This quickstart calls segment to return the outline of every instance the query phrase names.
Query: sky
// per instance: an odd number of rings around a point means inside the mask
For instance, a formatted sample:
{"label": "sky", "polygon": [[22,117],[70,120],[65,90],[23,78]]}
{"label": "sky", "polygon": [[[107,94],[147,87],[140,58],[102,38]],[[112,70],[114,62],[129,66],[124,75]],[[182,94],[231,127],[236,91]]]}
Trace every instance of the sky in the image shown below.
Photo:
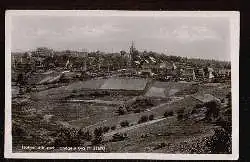
{"label": "sky", "polygon": [[142,17],[138,16],[47,16],[43,15],[35,16],[22,16],[13,16],[11,20],[11,50],[14,52],[20,52],[34,49],[38,47],[47,47],[56,50],[83,50],[94,51],[98,50],[106,52],[118,52],[122,50],[128,51],[132,41],[135,43],[135,47],[139,50],[144,50],[164,53],[167,55],[174,55],[187,57],[223,60],[230,61],[230,40],[229,19],[225,18],[193,17],[166,17],[146,16]]}

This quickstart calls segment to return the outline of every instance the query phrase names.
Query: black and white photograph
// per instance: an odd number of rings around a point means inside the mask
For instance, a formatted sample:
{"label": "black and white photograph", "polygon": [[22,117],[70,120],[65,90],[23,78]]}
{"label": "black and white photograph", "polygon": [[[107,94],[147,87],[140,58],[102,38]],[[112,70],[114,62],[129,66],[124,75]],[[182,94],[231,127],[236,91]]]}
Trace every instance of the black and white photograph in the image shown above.
{"label": "black and white photograph", "polygon": [[16,158],[70,158],[89,159],[94,158],[109,159],[219,159],[231,160],[238,158],[239,128],[238,122],[239,118],[238,88],[239,76],[239,13],[234,11],[110,11],[99,10],[94,11],[32,10],[10,10],[6,12],[5,97],[5,156]]}

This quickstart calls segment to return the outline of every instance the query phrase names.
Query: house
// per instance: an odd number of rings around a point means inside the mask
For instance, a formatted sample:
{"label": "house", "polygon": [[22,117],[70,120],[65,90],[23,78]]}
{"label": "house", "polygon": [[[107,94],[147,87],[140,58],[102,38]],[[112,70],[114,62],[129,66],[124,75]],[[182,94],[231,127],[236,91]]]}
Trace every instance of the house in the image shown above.
{"label": "house", "polygon": [[196,75],[194,70],[196,70],[194,68],[190,67],[186,67],[186,68],[181,70],[181,77],[188,81],[195,80],[196,80]]}
{"label": "house", "polygon": [[205,77],[205,73],[203,68],[200,68],[196,70],[196,75],[201,78],[204,78]]}
{"label": "house", "polygon": [[154,74],[151,69],[143,69],[139,71],[138,74],[138,75],[146,77],[150,77],[154,75]]}
{"label": "house", "polygon": [[217,71],[218,75],[225,76],[231,76],[231,69],[220,69]]}
{"label": "house", "polygon": [[209,72],[208,78],[210,79],[214,78],[213,72],[214,74],[214,69],[210,67],[208,69],[208,74]]}
{"label": "house", "polygon": [[159,68],[162,69],[170,70],[175,69],[177,68],[174,63],[166,62],[162,62],[164,63],[160,63]]}

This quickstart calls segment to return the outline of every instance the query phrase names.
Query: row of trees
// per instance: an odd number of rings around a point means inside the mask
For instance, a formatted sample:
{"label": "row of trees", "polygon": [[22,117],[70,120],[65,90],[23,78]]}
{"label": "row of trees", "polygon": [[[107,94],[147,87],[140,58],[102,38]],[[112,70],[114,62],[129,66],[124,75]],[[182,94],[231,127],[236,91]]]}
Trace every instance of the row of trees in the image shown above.
{"label": "row of trees", "polygon": [[[118,53],[104,53],[99,51],[93,52],[80,52],[67,50],[63,51],[55,51],[51,49],[43,47],[41,48],[37,48],[35,51],[31,52],[32,56],[37,57],[42,57],[46,59],[42,61],[46,68],[50,63],[54,63],[56,67],[65,66],[66,60],[70,60],[76,68],[82,67],[86,63],[88,67],[99,68],[98,67],[106,67],[110,66],[111,69],[115,69],[124,68],[131,64],[132,67],[136,67],[135,61],[139,61],[143,64],[143,60],[150,60],[150,57],[154,57],[156,62],[151,63],[158,63],[167,61],[168,62],[176,62],[185,63],[191,66],[196,67],[204,67],[208,66],[216,68],[225,68],[230,69],[230,63],[228,62],[214,60],[198,59],[184,57],[176,56],[161,54],[155,52],[149,51],[145,51],[141,52],[137,50],[133,44],[131,45],[129,53],[123,50]],[[29,57],[28,52],[24,53],[24,57]]]}

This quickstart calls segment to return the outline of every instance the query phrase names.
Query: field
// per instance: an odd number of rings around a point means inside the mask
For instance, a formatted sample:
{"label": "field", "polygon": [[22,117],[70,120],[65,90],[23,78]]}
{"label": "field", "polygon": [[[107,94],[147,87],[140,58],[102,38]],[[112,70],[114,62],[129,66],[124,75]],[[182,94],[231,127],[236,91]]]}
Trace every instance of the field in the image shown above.
{"label": "field", "polygon": [[[15,97],[12,102],[12,113],[14,128],[22,133],[22,137],[18,135],[13,135],[13,141],[14,151],[20,151],[20,145],[28,143],[32,145],[52,145],[58,137],[57,133],[61,128],[71,130],[79,130],[82,132],[89,132],[94,139],[96,129],[105,127],[109,129],[101,135],[102,139],[97,145],[101,145],[106,147],[106,152],[153,152],[176,153],[208,153],[205,140],[213,137],[215,128],[220,127],[214,122],[210,122],[203,120],[205,115],[201,113],[193,114],[197,104],[203,104],[197,98],[197,96],[204,97],[204,94],[209,94],[220,100],[225,99],[227,94],[230,93],[230,86],[223,83],[215,84],[211,83],[209,84],[186,82],[170,82],[148,81],[144,79],[112,79],[114,78],[102,79],[98,78],[84,81],[76,81],[60,86],[56,86],[42,90],[38,90],[23,94],[17,94],[18,88],[14,86],[12,92]],[[84,139],[84,136],[78,138],[83,138],[78,144],[82,146],[89,146],[93,141]],[[113,139],[116,134],[122,135],[126,134],[126,137],[118,140]],[[121,108],[126,109],[124,114],[116,113]],[[152,103],[152,106],[144,105],[146,101]],[[145,121],[140,122],[141,117],[148,117]],[[128,111],[133,108],[140,109],[140,111]],[[126,121],[128,125],[122,126],[121,123]],[[220,111],[224,111],[223,105]],[[169,116],[164,113],[170,112]],[[180,110],[182,118],[180,120]]]}

